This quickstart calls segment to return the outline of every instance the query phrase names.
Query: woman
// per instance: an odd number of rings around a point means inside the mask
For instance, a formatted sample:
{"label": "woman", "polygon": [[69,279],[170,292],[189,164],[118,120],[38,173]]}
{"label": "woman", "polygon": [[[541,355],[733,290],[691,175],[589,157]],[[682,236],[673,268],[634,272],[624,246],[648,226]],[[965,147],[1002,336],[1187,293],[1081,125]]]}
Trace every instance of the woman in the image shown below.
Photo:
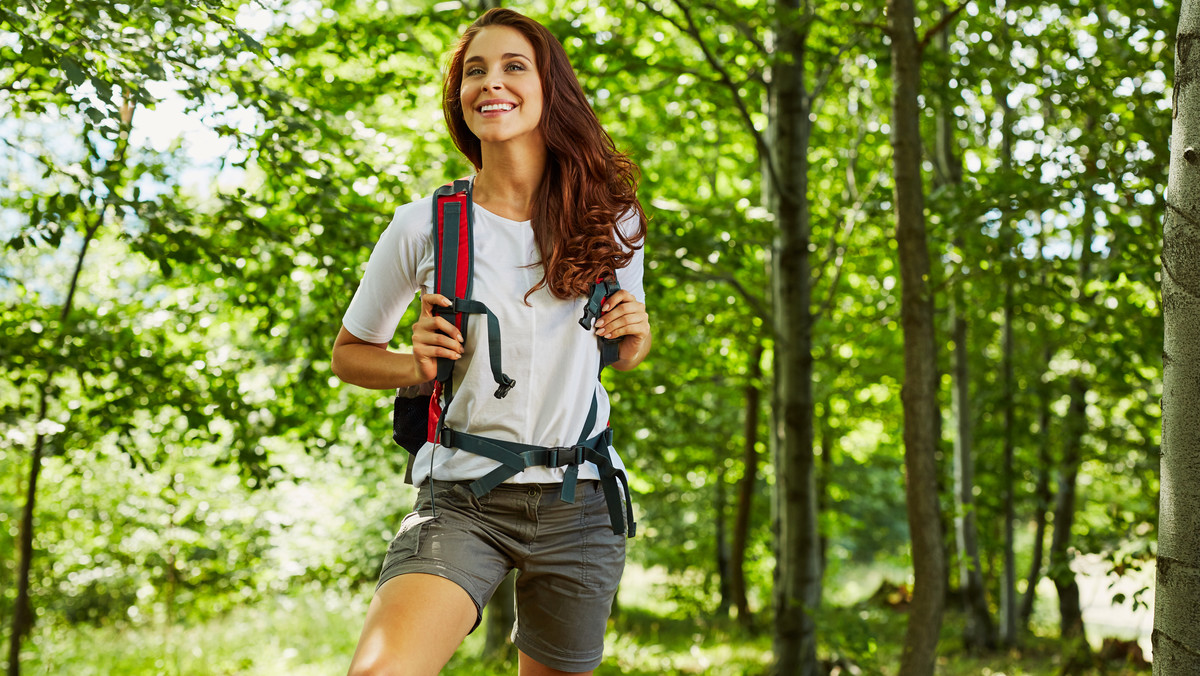
{"label": "woman", "polygon": [[[560,44],[542,25],[507,9],[489,10],[465,32],[451,56],[443,93],[443,108],[453,140],[478,171],[472,181],[475,256],[473,297],[494,311],[503,333],[503,368],[517,383],[504,398],[497,398],[489,362],[487,321],[471,321],[464,334],[433,309],[452,305],[446,295],[434,293],[430,201],[401,206],[374,251],[333,348],[333,371],[345,382],[379,390],[427,384],[437,373],[438,360],[454,360],[453,400],[441,415],[446,428],[498,444],[555,451],[600,439],[584,460],[530,465],[490,491],[480,492],[477,481],[501,464],[438,435],[419,449],[412,466],[419,499],[390,546],[350,669],[351,673],[437,674],[480,620],[481,610],[510,568],[518,567],[516,643],[521,675],[589,673],[601,662],[605,626],[624,564],[626,535],[633,523],[618,523],[627,495],[604,494],[623,465],[608,444],[609,400],[596,375],[600,367],[598,338],[620,340],[614,368],[625,371],[639,365],[651,347],[651,332],[643,299],[641,242],[647,225],[636,195],[636,167],[616,150],[594,115]],[[387,345],[414,292],[422,290],[420,316],[412,330],[412,353],[389,352]],[[606,298],[591,331],[580,328],[580,315],[598,279],[615,280],[621,288]]]}

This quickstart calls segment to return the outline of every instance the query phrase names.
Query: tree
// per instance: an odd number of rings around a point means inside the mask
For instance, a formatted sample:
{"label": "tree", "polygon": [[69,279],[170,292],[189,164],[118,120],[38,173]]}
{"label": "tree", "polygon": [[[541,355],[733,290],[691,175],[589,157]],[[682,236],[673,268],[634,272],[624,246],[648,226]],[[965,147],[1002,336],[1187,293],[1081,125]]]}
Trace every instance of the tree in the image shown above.
{"label": "tree", "polygon": [[1200,1],[1183,0],[1176,41],[1173,119],[1162,256],[1162,293],[1165,324],[1160,511],[1153,641],[1155,676],[1173,676],[1200,672],[1200,623],[1197,614],[1200,607],[1200,422],[1195,413],[1200,407],[1200,207],[1200,61]]}
{"label": "tree", "polygon": [[[980,559],[975,490],[975,450],[972,429],[974,410],[970,389],[970,347],[968,338],[969,312],[966,300],[966,279],[956,283],[949,301],[951,330],[954,344],[952,374],[951,411],[955,424],[953,455],[953,492],[955,541],[957,548],[959,586],[967,619],[964,630],[964,644],[971,651],[994,648],[995,639]],[[943,80],[939,85],[935,143],[937,166],[937,189],[951,193],[963,190],[962,164],[957,151],[949,88]],[[949,62],[950,25],[946,25],[937,35],[938,57]],[[965,253],[964,233],[968,228],[961,218],[951,225],[955,228],[954,249]],[[941,8],[943,25],[952,22],[959,10],[950,13],[943,4]]]}
{"label": "tree", "polygon": [[776,218],[777,232],[772,254],[772,275],[775,354],[775,369],[772,423],[776,482],[777,567],[774,592],[775,630],[774,634],[775,674],[816,675],[816,627],[813,615],[821,600],[821,572],[817,517],[817,487],[813,443],[811,266],[808,253],[811,236],[808,203],[808,158],[811,96],[805,82],[807,26],[811,20],[811,7],[799,0],[780,0],[775,4],[777,50],[771,67],[772,87],[769,100],[770,150],[759,156],[766,168],[766,201]]}
{"label": "tree", "polygon": [[[21,643],[31,628],[34,615],[30,600],[39,477],[47,452],[61,453],[63,445],[88,434],[90,410],[69,411],[59,399],[64,377],[88,374],[97,378],[121,373],[121,361],[94,361],[76,346],[115,335],[104,331],[90,332],[95,323],[73,317],[90,247],[117,224],[138,220],[149,231],[179,215],[173,190],[163,189],[156,196],[143,198],[138,180],[159,178],[160,160],[131,152],[129,134],[135,110],[152,102],[144,84],[163,77],[168,66],[186,83],[204,58],[234,56],[249,46],[245,35],[231,27],[230,6],[220,3],[176,3],[163,10],[127,13],[104,2],[24,4],[0,11],[0,24],[11,37],[0,49],[5,64],[21,64],[3,68],[0,101],[5,114],[17,118],[44,116],[53,110],[57,119],[49,124],[71,138],[85,159],[76,166],[24,137],[16,150],[35,157],[30,164],[43,172],[41,182],[6,208],[22,207],[28,222],[6,243],[11,250],[78,247],[68,288],[62,290],[56,311],[48,309],[44,300],[35,298],[34,303],[47,311],[48,330],[34,349],[42,361],[33,382],[37,383],[36,403],[26,409],[36,430],[30,452],[19,545],[20,558],[8,664],[9,675],[19,674]],[[155,407],[150,401],[135,398],[119,403],[101,400],[106,423],[116,430],[129,423],[132,410]],[[206,32],[215,39],[209,43],[196,37]]]}
{"label": "tree", "polygon": [[925,225],[918,99],[920,91],[920,54],[915,32],[915,10],[912,0],[889,0],[887,15],[893,55],[893,132],[896,229],[901,275],[905,368],[903,392],[907,513],[912,542],[915,582],[900,670],[901,675],[914,676],[933,673],[944,604],[946,579],[935,455],[939,441],[937,351],[934,336],[932,292],[929,281],[931,271]]}

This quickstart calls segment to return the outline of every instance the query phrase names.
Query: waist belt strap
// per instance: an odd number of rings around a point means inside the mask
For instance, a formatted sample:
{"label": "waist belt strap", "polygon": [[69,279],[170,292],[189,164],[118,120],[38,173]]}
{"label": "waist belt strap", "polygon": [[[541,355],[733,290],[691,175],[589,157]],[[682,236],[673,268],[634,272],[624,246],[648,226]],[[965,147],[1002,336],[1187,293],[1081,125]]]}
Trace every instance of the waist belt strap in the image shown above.
{"label": "waist belt strap", "polygon": [[592,461],[597,467],[614,533],[634,537],[636,530],[627,480],[623,471],[614,466],[609,452],[612,436],[611,427],[583,442],[570,447],[545,447],[504,440],[492,439],[444,428],[440,440],[442,446],[456,448],[500,462],[501,466],[468,485],[476,497],[481,497],[509,478],[529,467],[538,466],[558,467],[567,466],[570,477],[564,478],[562,500],[573,503],[578,464]]}

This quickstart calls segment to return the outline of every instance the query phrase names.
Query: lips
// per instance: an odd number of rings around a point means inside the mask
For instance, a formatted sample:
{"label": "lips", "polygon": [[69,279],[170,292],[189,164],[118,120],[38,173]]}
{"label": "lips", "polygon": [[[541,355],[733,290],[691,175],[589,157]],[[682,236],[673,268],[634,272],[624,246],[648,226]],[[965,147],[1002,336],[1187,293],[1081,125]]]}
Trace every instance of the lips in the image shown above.
{"label": "lips", "polygon": [[510,101],[502,100],[489,100],[483,102],[475,109],[482,114],[487,115],[499,115],[513,110],[518,105]]}

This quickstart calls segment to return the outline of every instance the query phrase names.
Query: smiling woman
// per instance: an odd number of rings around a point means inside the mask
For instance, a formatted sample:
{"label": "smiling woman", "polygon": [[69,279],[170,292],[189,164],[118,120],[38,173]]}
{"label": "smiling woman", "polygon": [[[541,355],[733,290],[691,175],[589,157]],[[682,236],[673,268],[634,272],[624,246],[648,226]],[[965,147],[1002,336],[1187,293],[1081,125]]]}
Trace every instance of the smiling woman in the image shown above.
{"label": "smiling woman", "polygon": [[[419,498],[391,543],[350,669],[351,673],[438,673],[480,620],[480,611],[512,568],[522,571],[516,585],[518,620],[514,634],[522,674],[590,673],[601,661],[607,619],[625,563],[625,538],[635,532],[623,465],[611,442],[609,395],[596,375],[605,363],[623,371],[639,365],[650,349],[651,333],[644,303],[641,245],[647,223],[637,196],[637,170],[601,127],[558,41],[541,25],[513,11],[490,10],[466,30],[451,56],[443,88],[443,108],[451,136],[478,173],[452,188],[469,216],[466,242],[475,252],[465,292],[436,286],[435,249],[447,239],[434,229],[434,209],[428,199],[401,206],[373,252],[334,345],[333,370],[345,382],[376,389],[407,388],[435,383],[427,439],[417,450],[411,467]],[[420,292],[421,315],[412,328],[411,354],[386,349],[415,292]],[[466,301],[489,310],[488,322],[451,323]],[[493,397],[501,354],[505,372],[514,374]],[[603,314],[589,326],[585,307]],[[601,343],[617,348],[601,360]],[[438,210],[438,222],[444,226],[452,216]]]}

